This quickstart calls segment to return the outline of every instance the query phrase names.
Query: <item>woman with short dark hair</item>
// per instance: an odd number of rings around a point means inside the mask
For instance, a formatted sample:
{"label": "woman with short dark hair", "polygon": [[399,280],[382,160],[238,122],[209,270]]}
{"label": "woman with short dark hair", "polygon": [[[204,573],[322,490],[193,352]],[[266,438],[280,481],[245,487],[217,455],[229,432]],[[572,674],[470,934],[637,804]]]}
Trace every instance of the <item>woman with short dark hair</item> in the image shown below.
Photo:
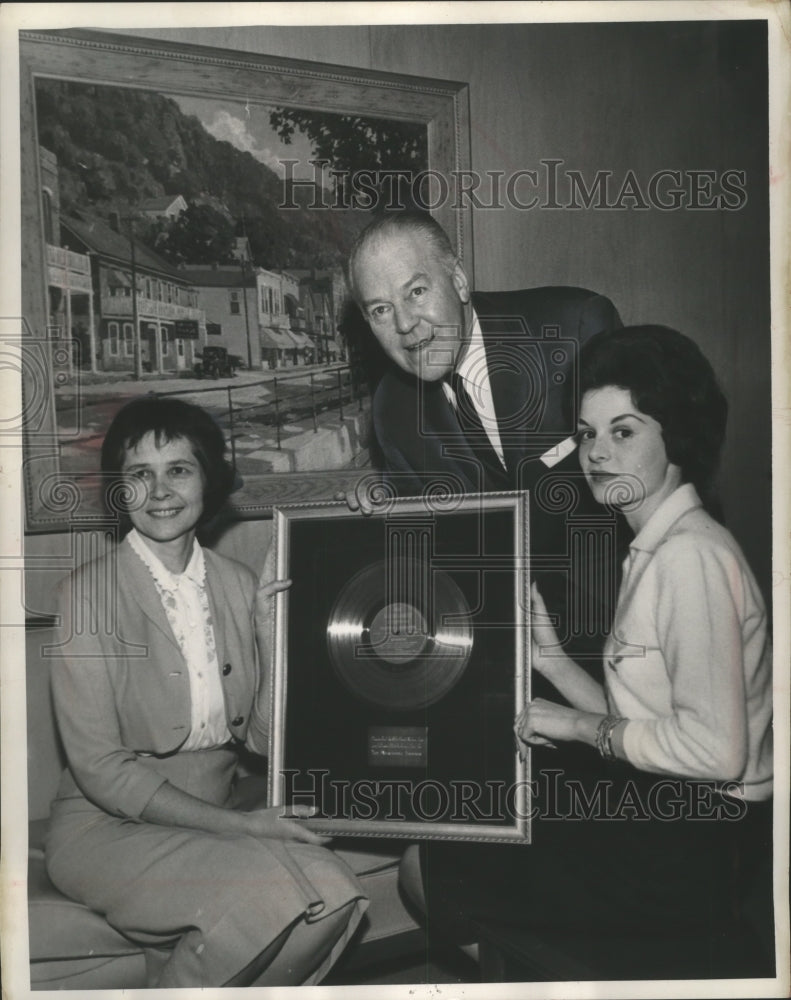
{"label": "woman with short dark hair", "polygon": [[[731,936],[747,878],[771,854],[772,738],[772,664],[766,612],[758,585],[735,538],[705,510],[724,437],[727,406],[710,365],[692,340],[667,327],[643,326],[599,333],[588,341],[580,355],[578,442],[581,468],[596,500],[623,515],[633,532],[599,682],[564,653],[535,585],[532,591],[532,666],[558,690],[558,700],[535,698],[526,705],[514,724],[518,747],[536,746],[532,766],[536,814],[530,847],[519,853],[486,846],[425,845],[421,862],[424,896],[431,922],[462,941],[477,941],[481,923],[563,931],[571,955],[594,939],[612,946],[605,960],[605,978],[622,978],[631,945],[617,949],[618,941],[654,943],[653,965],[639,970],[647,978],[769,974],[770,956],[741,956]],[[591,770],[567,774],[551,748],[574,743],[590,746]],[[405,888],[418,900],[413,858],[401,871]],[[761,888],[761,915],[771,908],[771,886]],[[662,944],[683,938],[683,950]]]}
{"label": "woman with short dark hair", "polygon": [[234,482],[221,431],[206,411],[178,400],[145,396],[121,409],[108,431],[101,451],[107,503],[130,529],[115,550],[78,568],[61,586],[60,607],[64,628],[61,660],[51,670],[55,710],[68,762],[53,806],[46,844],[47,869],[58,889],[104,915],[111,925],[147,949],[150,986],[286,985],[319,982],[348,942],[366,906],[363,890],[348,867],[323,846],[324,841],[298,822],[312,811],[265,808],[234,808],[236,768],[242,747],[266,755],[270,711],[269,688],[257,657],[256,637],[268,615],[271,595],[289,582],[259,583],[248,567],[202,548],[195,539],[197,526],[220,510]]}
{"label": "woman with short dark hair", "polygon": [[[692,483],[702,500],[713,499],[713,482],[718,466],[726,429],[728,406],[710,363],[692,340],[679,332],[663,326],[645,325],[610,331],[593,337],[581,352],[578,397],[583,400],[586,393],[609,385],[628,389],[635,406],[660,424],[669,460],[680,468],[683,482]],[[566,403],[568,409],[570,398],[567,394]]]}
{"label": "woman with short dark hair", "polygon": [[642,325],[598,334],[585,345],[580,356],[580,407],[578,434],[581,467],[596,500],[620,510],[635,534],[625,566],[613,624],[604,650],[604,684],[602,688],[563,653],[546,618],[540,595],[534,590],[533,666],[556,686],[572,707],[535,702],[527,706],[515,727],[519,740],[578,740],[595,745],[606,759],[620,758],[645,771],[731,783],[747,801],[761,801],[771,796],[771,656],[764,605],[757,584],[734,537],[703,509],[701,493],[709,498],[725,432],[727,405],[710,365],[693,341],[673,329]]}
{"label": "woman with short dark hair", "polygon": [[120,513],[124,519],[124,528],[128,530],[131,525],[123,506],[123,489],[119,497],[113,487],[125,481],[122,470],[127,450],[136,446],[140,440],[150,433],[154,435],[156,445],[175,439],[182,439],[189,443],[202,471],[205,483],[201,524],[207,522],[218,513],[230,495],[234,484],[234,469],[225,457],[226,446],[222,431],[207,411],[196,405],[177,399],[150,394],[131,401],[118,412],[103,440],[101,452],[101,469],[106,478],[105,502],[112,507],[111,513]]}

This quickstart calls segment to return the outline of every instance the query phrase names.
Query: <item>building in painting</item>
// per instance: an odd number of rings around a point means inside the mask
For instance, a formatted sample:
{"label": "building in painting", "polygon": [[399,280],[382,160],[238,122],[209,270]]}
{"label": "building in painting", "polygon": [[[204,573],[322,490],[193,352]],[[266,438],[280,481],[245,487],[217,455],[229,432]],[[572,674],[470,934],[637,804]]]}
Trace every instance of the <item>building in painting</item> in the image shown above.
{"label": "building in painting", "polygon": [[140,214],[152,219],[174,219],[187,209],[187,203],[183,196],[179,195],[166,195],[144,199],[139,203],[138,208]]}
{"label": "building in painting", "polygon": [[[138,337],[142,371],[151,373],[190,370],[194,367],[200,339],[205,337],[205,315],[198,305],[197,293],[183,273],[134,238],[134,220],[113,218],[108,222],[86,216],[61,216],[61,246],[90,259],[94,298],[94,334],[87,333],[88,350],[92,339],[96,355],[96,371],[134,371]],[[86,339],[81,318],[72,312],[72,336],[82,344]]]}
{"label": "building in painting", "polygon": [[259,267],[257,271],[258,289],[258,309],[262,354],[266,364],[271,368],[309,363],[314,361],[314,343],[311,337],[311,328],[299,322],[299,284],[288,272],[271,271]]}
{"label": "building in painting", "polygon": [[137,234],[152,217],[176,218],[187,206],[181,195],[149,199],[139,205],[133,217],[113,213],[105,220],[86,211],[61,212],[57,157],[41,147],[42,202],[46,241],[50,337],[70,344],[70,350],[58,352],[58,368],[96,372],[163,373],[193,370],[205,346],[221,347],[251,370],[329,363],[345,359],[336,335],[346,290],[341,271],[308,269],[270,270],[253,265],[247,238],[237,236],[234,263],[174,266],[141,241]]}
{"label": "building in painting", "polygon": [[310,331],[315,344],[315,360],[321,364],[345,359],[342,339],[338,331],[342,312],[347,293],[342,271],[338,269],[289,269],[288,273],[299,284],[300,319]]}
{"label": "building in painting", "polygon": [[66,214],[61,212],[57,157],[41,147],[42,201],[47,259],[47,287],[50,337],[70,344],[70,351],[58,351],[58,357],[68,359],[57,367],[95,372],[136,372],[139,349],[139,370],[156,373],[193,369],[200,337],[205,338],[205,317],[197,302],[197,293],[182,273],[135,237],[136,219],[115,215],[106,221],[85,212]]}
{"label": "building in painting", "polygon": [[196,291],[198,304],[205,317],[205,335],[201,340],[201,346],[215,346],[225,348],[229,354],[239,357],[245,366],[254,369],[260,368],[262,355],[259,330],[257,279],[256,270],[244,259],[237,264],[205,266],[184,266],[179,273]]}

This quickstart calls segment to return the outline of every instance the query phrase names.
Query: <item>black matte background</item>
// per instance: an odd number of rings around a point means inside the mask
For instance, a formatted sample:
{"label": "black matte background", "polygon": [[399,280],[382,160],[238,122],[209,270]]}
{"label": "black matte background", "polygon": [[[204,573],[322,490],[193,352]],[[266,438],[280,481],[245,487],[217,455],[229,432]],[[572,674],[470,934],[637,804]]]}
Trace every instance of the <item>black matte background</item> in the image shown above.
{"label": "black matte background", "polygon": [[[326,625],[333,605],[342,587],[358,570],[385,557],[386,522],[384,518],[333,518],[290,521],[290,575],[293,581],[289,596],[287,689],[284,768],[300,772],[289,786],[298,790],[313,786],[308,770],[329,770],[323,788],[331,781],[387,780],[438,781],[448,786],[451,781],[502,782],[509,786],[515,781],[513,722],[515,713],[515,637],[513,625],[502,626],[503,610],[514,607],[516,580],[513,558],[514,510],[500,510],[483,513],[477,510],[436,516],[433,529],[433,559],[454,555],[455,568],[443,567],[464,593],[470,608],[477,609],[472,620],[474,639],[470,661],[458,684],[440,701],[421,710],[390,710],[368,704],[350,693],[336,676],[327,652]],[[368,766],[368,726],[425,726],[428,730],[428,762],[426,768]],[[316,802],[332,818],[344,818],[342,798],[332,791]],[[505,567],[481,571],[481,554],[507,556]],[[390,798],[385,794],[373,819],[385,819],[390,808]],[[436,821],[453,822],[452,809]],[[432,812],[440,800],[428,797]],[[469,822],[469,815],[460,815],[456,822]]]}

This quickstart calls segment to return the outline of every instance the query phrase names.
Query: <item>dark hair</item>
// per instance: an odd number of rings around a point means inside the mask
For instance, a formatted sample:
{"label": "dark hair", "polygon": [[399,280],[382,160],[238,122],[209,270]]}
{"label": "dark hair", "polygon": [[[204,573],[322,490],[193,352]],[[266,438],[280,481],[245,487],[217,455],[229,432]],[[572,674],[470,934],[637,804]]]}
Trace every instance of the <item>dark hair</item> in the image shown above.
{"label": "dark hair", "polygon": [[348,285],[353,298],[357,299],[353,275],[354,264],[361,251],[369,244],[380,237],[403,232],[420,236],[430,247],[435,259],[451,273],[459,260],[444,229],[428,212],[409,209],[384,213],[366,226],[357,238],[350,251],[347,266],[346,276]]}
{"label": "dark hair", "polygon": [[118,489],[123,464],[127,451],[135,447],[145,435],[153,432],[157,446],[178,438],[188,441],[204,475],[204,507],[201,522],[209,521],[220,509],[228,498],[234,483],[234,470],[225,458],[225,440],[222,431],[207,411],[196,405],[172,398],[147,395],[127,403],[115,416],[105,436],[101,451],[101,471],[106,474],[105,505],[114,513],[120,513],[123,521],[129,519],[125,503],[126,490]]}
{"label": "dark hair", "polygon": [[[713,505],[711,490],[724,438],[727,419],[727,403],[710,364],[696,344],[678,331],[663,326],[643,325],[602,332],[595,335],[584,345],[579,358],[579,400],[589,391],[612,385],[628,390],[637,409],[655,419],[661,426],[668,459],[680,468],[683,481],[693,483],[706,504]],[[566,406],[569,413],[571,400],[567,394]]]}

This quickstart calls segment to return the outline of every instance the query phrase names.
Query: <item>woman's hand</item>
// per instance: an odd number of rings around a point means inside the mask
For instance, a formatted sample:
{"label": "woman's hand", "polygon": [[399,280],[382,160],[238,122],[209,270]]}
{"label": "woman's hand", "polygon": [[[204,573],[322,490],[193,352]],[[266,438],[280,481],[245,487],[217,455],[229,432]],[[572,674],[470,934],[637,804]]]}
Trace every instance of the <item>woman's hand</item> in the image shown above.
{"label": "woman's hand", "polygon": [[267,582],[263,582],[263,577],[257,589],[255,601],[256,605],[256,618],[258,622],[262,622],[272,614],[272,608],[270,602],[272,597],[277,593],[287,589],[291,586],[292,580],[288,579],[275,580]]}
{"label": "woman's hand", "polygon": [[292,585],[292,579],[286,579],[276,580],[264,583],[263,579],[259,584],[256,595],[256,602],[266,603],[274,594],[287,589]]}
{"label": "woman's hand", "polygon": [[374,508],[361,490],[360,494],[356,491],[339,491],[334,494],[334,499],[337,501],[345,502],[350,510],[354,512],[359,512],[364,516],[372,515]]}
{"label": "woman's hand", "polygon": [[577,723],[582,713],[576,709],[537,698],[527,704],[518,716],[514,725],[514,731],[519,741],[526,744],[555,746],[554,741],[569,741],[577,738]]}
{"label": "woman's hand", "polygon": [[546,676],[559,659],[567,659],[554,627],[551,623],[551,617],[535,582],[531,586],[531,631],[532,665],[540,673]]}
{"label": "woman's hand", "polygon": [[587,711],[554,703],[537,697],[527,704],[517,718],[513,728],[519,744],[546,745],[554,746],[554,742],[578,741],[595,746],[597,729],[604,716],[597,711]]}
{"label": "woman's hand", "polygon": [[[563,698],[567,699],[575,708],[584,713],[606,713],[607,705],[603,687],[565,653],[537,585],[533,582],[531,586],[531,664],[533,669],[549,680]],[[560,739],[574,738],[559,735]]]}
{"label": "woman's hand", "polygon": [[317,835],[295,819],[308,819],[315,815],[316,811],[315,807],[294,805],[265,808],[242,814],[244,820],[245,832],[254,837],[297,841],[320,846],[329,842],[331,838]]}
{"label": "woman's hand", "polygon": [[321,845],[327,842],[330,838],[319,836],[291,817],[309,819],[315,815],[316,808],[302,805],[272,807],[243,811],[216,805],[202,800],[165,781],[155,792],[141,813],[141,817],[144,821],[170,827],[185,827],[222,835],[227,834],[300,841],[305,843]]}

